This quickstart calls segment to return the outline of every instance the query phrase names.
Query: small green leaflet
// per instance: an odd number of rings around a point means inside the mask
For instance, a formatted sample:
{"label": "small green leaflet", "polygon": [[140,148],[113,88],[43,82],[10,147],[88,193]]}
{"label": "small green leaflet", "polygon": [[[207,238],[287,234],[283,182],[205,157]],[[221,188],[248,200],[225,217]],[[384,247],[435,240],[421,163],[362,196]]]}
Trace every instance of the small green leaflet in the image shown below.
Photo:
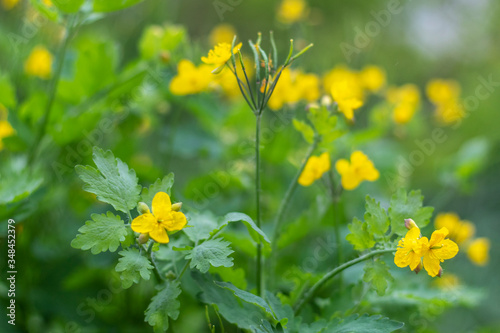
{"label": "small green leaflet", "polygon": [[211,266],[209,270],[209,274],[218,274],[223,281],[227,281],[232,283],[237,288],[245,290],[247,287],[247,283],[245,275],[245,270],[242,268],[223,267],[223,266],[219,267],[215,267]]}
{"label": "small green leaflet", "polygon": [[169,329],[169,317],[176,321],[179,315],[180,302],[177,299],[181,292],[179,281],[167,281],[165,286],[159,289],[159,292],[152,299],[145,313],[145,321],[149,323],[149,325],[153,326],[155,332],[163,332]]}
{"label": "small green leaflet", "polygon": [[92,214],[91,216],[92,220],[87,221],[85,225],[78,230],[80,232],[71,243],[71,247],[79,249],[86,250],[90,249],[92,254],[96,254],[108,250],[112,252],[116,251],[120,243],[124,241],[127,235],[127,229],[120,217],[109,212],[106,214]]}
{"label": "small green leaflet", "polygon": [[233,267],[233,258],[228,256],[235,251],[229,247],[230,243],[221,239],[223,238],[218,238],[216,239],[208,240],[188,251],[185,259],[191,259],[190,267],[199,269],[202,273],[206,273],[211,266],[217,267],[221,266],[228,267]]}
{"label": "small green leaflet", "polygon": [[183,231],[189,238],[189,239],[195,243],[205,239],[209,238],[212,231],[218,228],[218,219],[214,214],[209,211],[206,211],[202,213],[189,213],[189,224],[193,228],[184,228]]}
{"label": "small green leaflet", "polygon": [[114,157],[111,151],[106,151],[94,146],[93,155],[93,159],[98,169],[88,166],[83,166],[79,165],[75,167],[76,171],[79,176],[86,184],[83,188],[85,191],[96,194],[98,200],[111,204],[117,210],[127,213],[132,209],[136,207],[141,189],[134,169],[129,169],[127,165],[119,159]]}
{"label": "small green leaflet", "polygon": [[143,188],[141,195],[141,201],[147,204],[151,210],[152,205],[152,201],[155,195],[159,192],[166,192],[170,197],[171,193],[171,189],[174,183],[174,173],[170,173],[162,178],[164,179],[158,178],[155,183],[151,184],[149,188]]}
{"label": "small green leaflet", "polygon": [[388,283],[393,281],[393,278],[389,271],[388,267],[383,261],[379,260],[371,260],[366,263],[364,269],[365,272],[363,277],[363,281],[371,284],[372,288],[376,290],[377,294],[380,296],[384,295],[388,286]]}
{"label": "small green leaflet", "polygon": [[392,332],[403,327],[404,323],[391,320],[388,318],[384,318],[380,315],[370,316],[366,314],[359,316],[355,314],[343,319],[337,317],[332,321],[329,324],[325,329],[320,332],[325,333],[348,333],[352,332],[361,333],[387,333]]}
{"label": "small green leaflet", "polygon": [[366,212],[364,216],[364,219],[367,224],[369,232],[374,235],[380,236],[384,236],[387,231],[389,227],[390,223],[389,219],[384,208],[383,209],[377,201],[369,196],[366,196],[366,204],[365,206]]}
{"label": "small green leaflet", "polygon": [[122,282],[122,287],[125,289],[129,288],[134,283],[138,283],[141,279],[149,280],[153,267],[148,259],[140,254],[139,250],[134,248],[131,248],[118,252],[123,257],[118,260],[118,264],[116,265],[115,270],[120,273],[120,277]]}
{"label": "small green leaflet", "polygon": [[352,222],[348,227],[351,233],[346,236],[346,240],[347,240],[353,245],[355,250],[361,251],[372,248],[375,244],[375,241],[372,236],[367,229],[367,224],[362,222],[355,217]]}
{"label": "small green leaflet", "polygon": [[302,121],[298,120],[294,118],[293,120],[293,124],[296,130],[300,132],[308,143],[313,143],[314,139],[314,131],[311,126]]}
{"label": "small green leaflet", "polygon": [[407,230],[404,224],[404,219],[410,218],[413,219],[419,228],[423,228],[428,224],[434,209],[433,207],[422,207],[423,201],[423,197],[421,194],[420,190],[416,191],[411,191],[408,195],[404,189],[399,189],[397,193],[392,196],[389,211],[389,216],[391,220],[391,231],[401,236],[406,234]]}

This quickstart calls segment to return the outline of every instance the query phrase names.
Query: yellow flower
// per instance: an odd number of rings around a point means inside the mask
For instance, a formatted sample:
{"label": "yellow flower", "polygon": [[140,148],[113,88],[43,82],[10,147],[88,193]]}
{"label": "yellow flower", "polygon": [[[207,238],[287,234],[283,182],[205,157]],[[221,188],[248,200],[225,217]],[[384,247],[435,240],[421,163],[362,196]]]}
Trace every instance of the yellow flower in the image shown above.
{"label": "yellow flower", "polygon": [[419,228],[415,225],[409,229],[409,230],[403,239],[398,242],[398,248],[395,255],[394,262],[399,267],[403,267],[410,266],[410,269],[418,273],[422,267],[427,271],[429,275],[433,277],[442,275],[442,270],[440,263],[447,259],[453,258],[459,252],[458,245],[449,239],[445,239],[448,234],[448,230],[444,228],[434,231],[429,241],[427,237],[421,237]]}
{"label": "yellow flower", "polygon": [[280,22],[287,24],[291,24],[299,21],[306,17],[308,13],[308,9],[307,4],[304,0],[283,0],[279,8],[277,17]]}
{"label": "yellow flower", "polygon": [[434,231],[428,243],[426,237],[421,238],[425,244],[423,254],[423,266],[430,276],[434,277],[438,275],[441,276],[442,270],[440,263],[447,259],[453,258],[459,251],[458,245],[450,239],[445,239],[448,234],[448,230],[445,228],[441,228],[441,229]]}
{"label": "yellow flower", "polygon": [[394,261],[397,266],[403,268],[407,266],[413,271],[417,269],[417,273],[421,268],[421,259],[423,251],[423,244],[419,228],[415,226],[410,229],[405,236],[405,237],[398,242],[398,248],[395,255]]}
{"label": "yellow flower", "polygon": [[311,156],[306,163],[305,167],[300,176],[298,180],[298,183],[303,186],[309,186],[315,181],[321,178],[325,172],[329,171],[331,167],[329,152],[325,152],[319,156]]}
{"label": "yellow flower", "polygon": [[9,122],[8,123],[7,117],[8,113],[6,108],[0,103],[0,150],[4,149],[3,148],[3,144],[2,139],[11,135],[15,134],[15,131]]}
{"label": "yellow flower", "polygon": [[50,78],[51,74],[53,58],[52,54],[43,46],[36,46],[31,52],[28,58],[24,64],[24,70],[28,75],[35,76],[45,79]]}
{"label": "yellow flower", "polygon": [[53,5],[52,1],[50,0],[42,0],[43,3],[48,7],[52,7]]}
{"label": "yellow flower", "polygon": [[228,43],[220,43],[213,48],[215,49],[210,50],[207,57],[201,57],[201,59],[205,64],[215,65],[219,67],[225,64],[231,57],[233,53],[237,53],[241,47],[243,43],[236,45],[231,54],[231,45]]}
{"label": "yellow flower", "polygon": [[459,286],[460,286],[460,281],[458,277],[455,275],[449,273],[439,279],[434,280],[433,283],[439,288],[443,290],[447,291],[455,289]]}
{"label": "yellow flower", "polygon": [[420,94],[418,89],[416,85],[412,84],[406,84],[398,88],[392,87],[388,89],[386,96],[388,102],[394,107],[393,112],[393,121],[399,124],[404,124],[409,122],[412,118],[419,106],[420,102]]}
{"label": "yellow flower", "polygon": [[343,159],[338,160],[335,166],[337,171],[341,176],[341,183],[343,188],[347,190],[352,190],[359,186],[360,183],[365,180],[370,181],[376,181],[379,177],[379,173],[370,159],[360,151],[356,151],[351,154],[350,161]]}
{"label": "yellow flower", "polygon": [[6,10],[10,10],[14,8],[19,2],[19,0],[1,0],[2,7]]}
{"label": "yellow flower", "polygon": [[353,119],[354,115],[353,111],[363,105],[363,87],[358,74],[344,67],[336,67],[325,76],[324,80],[324,84],[326,91],[330,91],[335,102],[337,102],[339,111],[343,113],[347,119]]}
{"label": "yellow flower", "polygon": [[370,65],[363,68],[359,73],[360,79],[364,88],[372,92],[375,92],[381,89],[385,85],[386,81],[386,76],[384,71],[380,67],[372,65]]}
{"label": "yellow flower", "polygon": [[489,260],[489,253],[490,243],[489,239],[485,238],[477,238],[470,243],[467,250],[467,254],[470,260],[476,265],[483,266],[487,264]]}
{"label": "yellow flower", "polygon": [[457,214],[453,213],[441,213],[436,216],[434,224],[437,229],[445,227],[449,232],[449,237],[455,241],[460,245],[464,244],[467,241],[474,236],[475,231],[475,227],[471,222],[467,221],[462,221]]}
{"label": "yellow flower", "polygon": [[207,65],[201,65],[198,67],[188,60],[182,59],[178,65],[178,74],[174,77],[170,83],[170,91],[175,95],[185,95],[198,93],[206,90],[212,80],[211,67]]}
{"label": "yellow flower", "polygon": [[316,101],[319,97],[320,93],[319,88],[319,79],[315,74],[303,73],[297,70],[292,70],[286,67],[283,71],[272,95],[268,102],[269,108],[275,111],[281,109],[283,105],[296,103],[302,100],[305,100],[309,102]]}
{"label": "yellow flower", "polygon": [[181,230],[187,224],[187,220],[184,214],[173,210],[170,198],[168,194],[164,192],[159,192],[153,197],[152,206],[153,213],[147,212],[135,218],[132,222],[131,227],[133,231],[144,234],[147,234],[157,242],[162,243],[168,243],[169,239],[167,231],[174,231]]}
{"label": "yellow flower", "polygon": [[463,118],[465,114],[464,110],[459,100],[460,94],[460,86],[457,81],[452,80],[434,79],[427,84],[426,91],[429,99],[436,107],[436,116],[439,121],[446,124],[453,123]]}
{"label": "yellow flower", "polygon": [[211,30],[209,37],[210,42],[212,45],[216,45],[222,43],[228,43],[229,45],[232,43],[233,39],[236,34],[236,32],[233,26],[229,24],[220,24]]}

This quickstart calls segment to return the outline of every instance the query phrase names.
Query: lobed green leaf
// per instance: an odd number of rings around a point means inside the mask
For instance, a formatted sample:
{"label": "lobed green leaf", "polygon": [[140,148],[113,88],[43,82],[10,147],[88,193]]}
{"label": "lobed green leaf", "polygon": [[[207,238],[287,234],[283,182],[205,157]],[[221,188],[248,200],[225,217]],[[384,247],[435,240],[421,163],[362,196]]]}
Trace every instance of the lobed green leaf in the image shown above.
{"label": "lobed green leaf", "polygon": [[372,248],[376,243],[373,237],[367,229],[367,224],[363,222],[356,218],[354,218],[351,224],[347,225],[351,233],[346,236],[346,240],[350,242],[354,247],[355,250],[361,251]]}
{"label": "lobed green leaf", "polygon": [[233,258],[228,256],[235,251],[229,247],[230,243],[222,240],[222,238],[218,238],[216,239],[208,240],[188,251],[185,259],[191,259],[190,267],[199,269],[203,273],[208,272],[210,266],[218,267],[222,266],[227,267],[233,267]]}
{"label": "lobed green leaf", "polygon": [[116,265],[115,270],[120,273],[120,278],[122,282],[122,286],[125,290],[135,283],[139,283],[140,279],[149,280],[153,267],[150,262],[149,259],[142,255],[141,254],[138,249],[132,248],[131,248],[118,252],[123,257],[118,260],[118,264]]}
{"label": "lobed green leaf", "polygon": [[419,228],[423,228],[428,224],[434,209],[433,207],[423,207],[423,197],[420,191],[421,190],[411,191],[408,195],[404,189],[400,189],[392,196],[388,213],[391,221],[391,231],[399,235],[405,235],[407,231],[404,224],[404,219],[410,218],[413,219]]}
{"label": "lobed green leaf", "polygon": [[176,320],[179,315],[180,302],[177,299],[181,292],[179,281],[167,281],[166,283],[152,299],[145,313],[145,321],[149,323],[149,325],[153,326],[155,332],[163,332],[169,329],[169,318]]}

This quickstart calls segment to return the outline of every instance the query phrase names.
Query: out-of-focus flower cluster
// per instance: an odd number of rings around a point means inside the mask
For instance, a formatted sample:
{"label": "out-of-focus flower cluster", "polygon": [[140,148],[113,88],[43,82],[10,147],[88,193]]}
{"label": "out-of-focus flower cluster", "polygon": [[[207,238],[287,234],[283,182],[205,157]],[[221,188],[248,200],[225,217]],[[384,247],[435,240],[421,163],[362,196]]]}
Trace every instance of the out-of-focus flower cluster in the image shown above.
{"label": "out-of-focus flower cluster", "polygon": [[426,91],[428,98],[435,106],[435,115],[437,120],[445,124],[451,124],[463,118],[465,114],[462,104],[460,102],[460,86],[457,81],[452,80],[434,79],[427,84]]}

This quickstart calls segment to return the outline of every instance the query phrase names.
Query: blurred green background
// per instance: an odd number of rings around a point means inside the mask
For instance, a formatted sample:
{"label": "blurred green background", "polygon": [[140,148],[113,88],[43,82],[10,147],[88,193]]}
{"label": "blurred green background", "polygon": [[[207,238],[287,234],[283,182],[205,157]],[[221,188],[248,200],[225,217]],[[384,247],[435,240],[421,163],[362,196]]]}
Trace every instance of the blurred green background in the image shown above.
{"label": "blurred green background", "polygon": [[[221,24],[232,24],[240,40],[254,39],[262,31],[266,48],[268,31],[273,30],[281,54],[286,54],[290,37],[294,39],[298,49],[312,42],[315,46],[293,66],[321,76],[339,63],[357,70],[370,63],[385,69],[389,85],[417,84],[423,97],[426,83],[433,78],[453,79],[461,83],[463,99],[476,94],[481,78],[492,81],[490,94],[477,105],[458,126],[443,127],[447,138],[400,183],[409,189],[421,189],[427,205],[436,207],[435,212],[453,211],[476,224],[476,235],[491,238],[490,263],[485,267],[474,266],[462,255],[445,267],[484,296],[477,307],[458,306],[437,317],[411,319],[411,313],[400,314],[402,321],[415,320],[404,329],[434,332],[500,332],[499,258],[500,132],[497,128],[500,99],[500,3],[492,0],[429,1],[307,1],[308,12],[300,22],[287,25],[276,18],[280,1],[248,0],[193,1],[148,0],[124,10],[105,15],[82,27],[69,45],[47,137],[41,142],[39,155],[31,165],[26,156],[35,141],[49,82],[28,78],[22,67],[34,45],[43,44],[55,54],[65,27],[48,19],[29,20],[34,10],[29,1],[22,1],[10,10],[0,9],[0,101],[9,111],[9,120],[17,132],[0,152],[1,194],[16,193],[18,184],[22,188],[16,201],[0,203],[2,252],[6,253],[6,222],[9,217],[17,220],[17,324],[15,329],[0,319],[1,332],[151,332],[142,315],[154,291],[152,283],[139,284],[127,290],[112,287],[118,280],[112,268],[118,255],[106,252],[97,256],[71,248],[69,244],[91,213],[108,209],[84,191],[73,170],[76,164],[92,164],[88,141],[108,149],[135,169],[143,186],[172,171],[177,176],[172,195],[194,210],[210,210],[217,214],[240,210],[254,217],[253,182],[253,116],[244,102],[209,93],[183,97],[171,95],[168,87],[178,61],[185,57],[196,63],[213,46],[209,37],[213,28]],[[378,102],[369,99],[352,130],[359,134],[354,140],[369,155],[381,173],[380,179],[344,196],[345,222],[364,213],[364,195],[371,194],[386,206],[395,189],[391,180],[398,172],[398,163],[420,148],[418,143],[430,138],[434,126],[431,103],[424,98],[417,117],[403,130],[390,126],[384,133],[374,134],[365,129],[372,125],[369,115]],[[270,222],[307,146],[291,124],[292,115],[304,112],[304,103],[265,116],[265,128],[276,117],[287,126],[271,135],[263,144],[263,219]],[[308,235],[302,235],[281,255],[289,259],[330,230],[329,221],[314,221],[316,206],[321,206],[321,189],[313,187],[298,190],[288,215],[290,219],[302,218],[314,225]],[[143,59],[138,45],[147,26],[173,24],[186,28],[185,41],[162,62]],[[172,332],[198,332],[206,329],[206,322],[197,299],[187,292],[181,295],[181,315],[172,326]],[[390,7],[395,5],[399,12],[385,17],[367,43],[347,59],[342,49],[343,42],[354,46],[367,26]],[[234,245],[236,265],[252,272],[253,266]],[[0,290],[2,307],[7,305],[5,278],[1,279]],[[316,271],[325,271],[333,262],[324,262]],[[100,130],[104,118],[111,124],[108,130]],[[6,259],[2,253],[1,268],[4,277]],[[241,235],[234,233],[233,241],[241,240]],[[409,271],[396,277],[405,280]],[[345,251],[353,251],[347,243]]]}

